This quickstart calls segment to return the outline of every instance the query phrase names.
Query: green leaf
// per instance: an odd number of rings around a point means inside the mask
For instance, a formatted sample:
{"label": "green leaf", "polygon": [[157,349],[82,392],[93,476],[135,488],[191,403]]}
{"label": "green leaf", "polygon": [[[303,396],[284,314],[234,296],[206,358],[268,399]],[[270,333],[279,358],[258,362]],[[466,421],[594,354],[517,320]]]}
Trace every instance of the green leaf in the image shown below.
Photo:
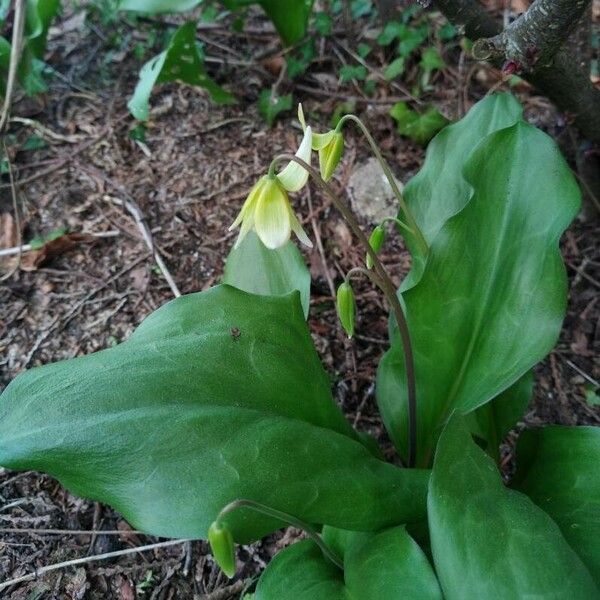
{"label": "green leaf", "polygon": [[365,58],[371,53],[372,49],[370,45],[365,43],[359,43],[357,47],[357,52],[360,57],[364,59]]}
{"label": "green leaf", "polygon": [[587,569],[565,539],[555,522],[523,494],[505,488],[492,460],[472,441],[464,423],[456,416],[447,424],[438,444],[428,495],[428,510],[432,550],[436,569],[446,600],[479,600],[486,598],[513,600],[519,598],[569,599],[573,598],[590,599],[599,598],[598,591]]}
{"label": "green leaf", "polygon": [[132,115],[141,122],[149,119],[149,101],[152,90],[155,84],[173,81],[180,81],[206,89],[215,103],[228,104],[235,102],[234,97],[215,83],[207,74],[197,48],[195,36],[196,26],[194,22],[187,22],[176,30],[166,50],[153,58],[144,65],[140,72],[139,80],[133,95],[127,105]]}
{"label": "green leaf", "polygon": [[346,83],[351,81],[354,79],[360,81],[364,80],[367,76],[368,72],[366,67],[363,65],[345,65],[341,67],[339,74],[342,83]]}
{"label": "green leaf", "polygon": [[429,33],[427,26],[422,26],[417,28],[413,27],[404,26],[399,35],[400,42],[398,46],[398,52],[400,56],[407,57],[415,50],[420,47],[427,38]]}
{"label": "green leaf", "polygon": [[401,33],[405,30],[406,26],[398,22],[392,21],[387,23],[382,31],[377,38],[377,43],[382,46],[386,46],[390,44],[401,35]]}
{"label": "green leaf", "polygon": [[585,564],[600,589],[600,427],[567,427],[552,426],[539,429],[523,431],[517,446],[517,470],[512,485],[526,494],[557,523],[566,539]]}
{"label": "green leaf", "polygon": [[345,532],[343,561],[344,571],[340,570],[327,560],[313,541],[305,540],[295,544],[279,553],[267,567],[257,585],[255,600],[387,600],[392,599],[441,600],[441,592],[434,573],[421,549],[407,533],[404,527],[396,527],[377,533],[367,533]]}
{"label": "green leaf", "polygon": [[314,16],[314,26],[317,33],[322,36],[327,36],[331,35],[333,27],[333,21],[331,17],[328,13],[324,12],[317,12]]}
{"label": "green leaf", "polygon": [[239,289],[255,294],[271,296],[286,295],[295,290],[299,291],[305,317],[308,316],[310,301],[310,290],[311,278],[301,253],[295,244],[290,241],[282,247],[276,250],[270,250],[263,244],[255,233],[251,230],[246,236],[238,248],[233,248],[228,256],[223,277],[223,282]]}
{"label": "green leaf", "polygon": [[292,45],[302,40],[306,33],[308,22],[312,9],[313,0],[287,0],[283,2],[280,0],[262,0],[258,2],[274,25],[282,40],[288,45]]}
{"label": "green leaf", "polygon": [[486,441],[486,449],[491,456],[497,459],[499,455],[499,445],[509,432],[523,416],[532,398],[533,388],[533,372],[529,371],[514,384],[495,398],[490,402],[480,407],[468,416],[472,418],[471,432],[482,440]]}
{"label": "green leaf", "polygon": [[203,2],[203,0],[122,0],[119,4],[119,10],[140,12],[148,14],[171,13],[185,12],[191,10]]}
{"label": "green leaf", "polygon": [[[418,402],[418,464],[429,464],[442,424],[454,410],[467,413],[490,401],[520,378],[551,350],[559,334],[566,305],[566,275],[558,247],[559,237],[577,213],[580,201],[580,192],[569,168],[551,138],[528,124],[521,122],[490,135],[473,151],[462,173],[471,187],[471,199],[461,212],[446,222],[432,242],[423,274],[403,295],[415,358],[418,397],[427,401]],[[379,404],[390,435],[402,454],[406,455],[407,408],[404,363],[395,335],[393,346],[381,362],[378,377]],[[454,208],[464,200],[454,196],[463,186],[447,187],[447,202]]]}
{"label": "green leaf", "polygon": [[275,121],[280,113],[288,111],[292,109],[293,101],[292,94],[280,96],[274,94],[270,88],[261,91],[259,97],[257,106],[260,113],[265,120],[268,126],[272,127]]}
{"label": "green leaf", "polygon": [[442,129],[450,122],[434,107],[427,108],[424,113],[420,114],[409,108],[405,102],[399,102],[394,105],[390,111],[390,115],[396,120],[398,132],[408,137],[421,145],[425,145]]}
{"label": "green leaf", "polygon": [[600,405],[600,396],[598,393],[600,388],[595,385],[591,384],[586,384],[585,389],[585,399],[588,405],[594,407]]}
{"label": "green leaf", "polygon": [[[427,242],[431,244],[444,223],[451,217],[462,210],[471,197],[471,187],[462,174],[464,166],[480,142],[492,132],[508,127],[521,120],[522,107],[511,94],[495,94],[485,98],[474,106],[463,119],[444,128],[432,141],[428,147],[425,163],[419,173],[407,183],[404,194],[405,199]],[[405,236],[414,259],[418,257],[417,246],[409,236]],[[411,273],[411,280],[415,280],[415,273]],[[408,289],[408,281],[402,288]]]}
{"label": "green leaf", "polygon": [[436,70],[441,69],[445,67],[445,63],[439,53],[438,49],[435,47],[428,47],[423,50],[421,57],[420,66],[426,73],[430,73]]}
{"label": "green leaf", "polygon": [[42,60],[44,56],[48,30],[53,19],[56,15],[60,7],[60,0],[27,0],[26,26],[25,24],[26,51],[31,53],[32,57]]}
{"label": "green leaf", "polygon": [[400,75],[404,73],[405,67],[405,59],[402,57],[398,57],[389,64],[384,71],[383,75],[386,80],[390,81],[394,79]]}
{"label": "green leaf", "polygon": [[[349,529],[375,529],[423,517],[429,471],[403,470],[374,458],[359,439],[331,398],[329,381],[315,353],[297,292],[286,297],[254,296],[223,284],[206,292],[179,297],[150,315],[127,342],[94,354],[33,369],[17,377],[0,396],[0,465],[13,469],[33,469],[47,472],[76,494],[107,503],[120,511],[133,526],[156,536],[204,538],[210,524],[226,504],[241,497],[253,500],[316,524],[328,524]],[[283,525],[244,508],[225,517],[238,542],[256,538]]]}

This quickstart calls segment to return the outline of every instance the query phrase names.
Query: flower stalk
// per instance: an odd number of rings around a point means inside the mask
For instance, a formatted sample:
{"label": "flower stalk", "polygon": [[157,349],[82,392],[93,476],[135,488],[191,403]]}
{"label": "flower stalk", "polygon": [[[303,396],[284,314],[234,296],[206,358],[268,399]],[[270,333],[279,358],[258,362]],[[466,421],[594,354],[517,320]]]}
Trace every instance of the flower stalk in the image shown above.
{"label": "flower stalk", "polygon": [[219,525],[227,514],[240,508],[247,508],[287,523],[292,526],[305,531],[311,539],[315,542],[322,552],[325,558],[341,570],[343,570],[343,564],[339,558],[325,543],[317,531],[309,524],[289,514],[248,499],[238,499],[226,505],[219,513],[215,522]]}
{"label": "flower stalk", "polygon": [[342,117],[338,123],[335,131],[340,131],[346,122],[350,121],[356,124],[366,139],[373,153],[380,164],[394,194],[399,202],[402,213],[407,223],[409,229],[414,235],[420,250],[423,255],[427,255],[428,249],[428,245],[421,231],[405,201],[403,195],[398,186],[394,176],[387,162],[381,153],[374,139],[365,125],[360,118],[353,114],[349,114]]}
{"label": "flower stalk", "polygon": [[377,284],[387,299],[397,323],[401,338],[406,370],[408,409],[409,422],[408,427],[409,431],[408,466],[414,468],[416,456],[417,430],[416,417],[416,384],[413,351],[408,326],[405,315],[397,295],[395,285],[375,252],[352,211],[335,192],[329,183],[325,182],[317,170],[297,156],[283,154],[274,158],[271,165],[286,161],[293,161],[306,169],[321,190],[328,196],[344,218],[364,248],[373,263],[374,270],[378,278]]}

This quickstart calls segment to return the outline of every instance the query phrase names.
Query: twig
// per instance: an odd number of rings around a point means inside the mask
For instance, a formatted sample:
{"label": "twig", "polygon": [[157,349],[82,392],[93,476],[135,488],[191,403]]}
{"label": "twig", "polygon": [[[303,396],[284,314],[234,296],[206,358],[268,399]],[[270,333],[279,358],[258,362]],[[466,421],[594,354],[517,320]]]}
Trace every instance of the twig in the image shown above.
{"label": "twig", "polygon": [[171,540],[112,552],[84,557],[50,565],[45,566],[35,570],[35,572],[0,583],[0,591],[19,583],[36,580],[35,579],[48,572],[68,567],[100,560],[104,560],[126,555],[187,543],[189,539]]}
{"label": "twig", "polygon": [[25,528],[0,528],[0,534],[25,534],[29,535],[33,534],[46,535],[87,535],[91,536],[96,535],[121,535],[125,536],[130,535],[145,535],[144,532],[135,530],[82,530],[60,529],[47,529]]}
{"label": "twig", "polygon": [[11,49],[9,66],[4,101],[0,118],[0,134],[2,134],[7,123],[9,116],[16,79],[18,66],[21,58],[22,46],[25,22],[25,0],[15,0],[15,12],[11,44]]}
{"label": "twig", "polygon": [[156,263],[168,284],[172,292],[175,297],[180,297],[181,293],[157,249],[155,248],[150,230],[147,225],[139,207],[133,200],[122,200],[110,197],[112,202],[122,206],[132,215],[145,243],[152,254]]}
{"label": "twig", "polygon": [[[17,244],[19,248],[22,243],[22,237],[20,217],[18,204],[16,187],[13,173],[12,164],[9,156],[5,138],[3,137],[2,141],[5,157],[7,162],[13,209],[15,221],[15,227],[17,238]],[[4,275],[0,278],[0,282],[4,281],[10,278],[13,274],[17,272],[21,264],[22,255],[22,251],[19,250],[16,264]],[[2,130],[0,127],[0,136]]]}

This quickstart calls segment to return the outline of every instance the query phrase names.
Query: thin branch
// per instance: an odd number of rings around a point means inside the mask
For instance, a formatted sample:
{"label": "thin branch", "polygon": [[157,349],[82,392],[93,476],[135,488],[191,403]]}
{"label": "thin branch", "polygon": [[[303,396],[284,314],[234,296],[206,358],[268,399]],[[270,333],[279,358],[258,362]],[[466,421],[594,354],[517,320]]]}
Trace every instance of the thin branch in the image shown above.
{"label": "thin branch", "polygon": [[492,37],[478,40],[473,47],[473,56],[480,61],[492,58],[501,58],[506,61],[513,61],[516,69],[530,71],[538,64],[547,64],[557,52],[589,7],[592,0],[536,0],[531,7],[499,34]]}
{"label": "thin branch", "polygon": [[85,557],[45,566],[38,569],[35,572],[0,583],[0,591],[19,583],[35,580],[40,576],[48,572],[68,567],[100,560],[104,560],[121,556],[182,544],[191,540],[186,539],[180,540],[171,540],[107,553],[89,556]]}
{"label": "thin branch", "polygon": [[[574,123],[585,137],[594,142],[600,142],[600,91],[592,84],[588,73],[580,67],[576,58],[565,49],[561,47],[551,61],[538,61],[530,71],[524,73],[523,77],[541,91],[562,111],[574,117]],[[435,0],[436,5],[452,23],[463,28],[466,35],[473,40],[484,38],[493,38],[502,32],[502,25],[491,17],[477,0]],[[581,0],[556,0],[556,4],[578,4]],[[494,61],[497,66],[501,66],[504,61],[504,56]],[[532,58],[536,58],[534,52]]]}
{"label": "thin branch", "polygon": [[22,245],[22,237],[20,216],[17,196],[17,192],[12,165],[8,151],[5,138],[3,136],[2,143],[3,149],[8,166],[8,170],[15,224],[15,228],[17,236],[16,240],[19,250],[17,260],[13,268],[9,270],[10,271],[0,277],[0,282],[6,281],[15,273],[19,270],[21,264],[22,256],[21,243]]}
{"label": "thin branch", "polygon": [[2,134],[7,123],[10,111],[16,80],[18,67],[21,57],[25,20],[25,0],[15,0],[15,8],[11,46],[10,59],[4,101],[0,118],[0,134]]}

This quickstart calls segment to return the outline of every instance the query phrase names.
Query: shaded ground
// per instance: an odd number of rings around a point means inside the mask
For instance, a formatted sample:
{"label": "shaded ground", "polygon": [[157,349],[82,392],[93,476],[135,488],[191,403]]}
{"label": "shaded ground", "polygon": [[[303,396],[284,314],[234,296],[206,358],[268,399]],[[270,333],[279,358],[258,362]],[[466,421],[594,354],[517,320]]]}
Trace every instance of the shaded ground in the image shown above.
{"label": "shaded ground", "polygon": [[[41,102],[21,101],[15,112],[37,120],[59,136],[42,133],[46,148],[14,154],[24,215],[24,239],[61,228],[107,236],[76,243],[72,249],[29,272],[22,270],[0,285],[0,390],[24,368],[93,352],[126,339],[145,316],[171,298],[172,292],[152,259],[133,217],[122,208],[123,200],[135,200],[178,287],[184,293],[205,289],[218,282],[235,234],[226,232],[249,188],[275,154],[295,148],[300,133],[287,119],[268,131],[252,104],[261,88],[275,83],[278,75],[268,73],[274,62],[249,59],[279,45],[260,17],[250,24],[254,35],[233,37],[225,28],[205,34],[211,55],[223,62],[233,51],[242,66],[222,65],[216,72],[222,80],[232,82],[241,103],[225,109],[213,106],[201,90],[168,84],[152,97],[153,115],[143,145],[128,136],[133,123],[125,106],[140,64],[133,60],[131,39],[117,47],[96,19],[84,38],[66,15],[50,42],[50,61],[60,73]],[[339,282],[340,274],[363,260],[346,227],[327,201],[313,190],[312,197],[302,196],[296,201],[311,237],[321,239],[324,249],[305,253],[313,275],[310,329],[324,365],[335,381],[334,395],[354,425],[377,436],[389,451],[375,404],[372,381],[379,358],[387,346],[385,309],[381,297],[366,284],[358,284],[360,318],[355,343],[349,344],[337,325],[329,281]],[[130,533],[127,524],[110,508],[72,496],[54,480],[44,475],[1,471],[0,476],[0,581],[23,575],[40,567],[79,557],[151,543],[157,539]],[[19,598],[239,598],[276,549],[292,541],[297,533],[289,531],[240,550],[238,577],[226,583],[202,542],[63,569],[8,590],[7,598]],[[535,398],[523,425],[600,423],[600,411],[585,402],[586,384],[600,380],[598,349],[600,342],[600,257],[598,221],[576,222],[565,236],[562,245],[569,272],[571,290],[567,317],[558,347],[536,370]],[[395,134],[386,95],[405,97],[400,90],[379,85],[373,102],[361,95],[361,90],[318,75],[329,68],[319,62],[295,89],[295,98],[326,125],[336,104],[350,96],[359,98],[357,110],[364,116],[401,180],[407,180],[422,163],[423,151]],[[456,117],[499,81],[496,72],[472,65],[454,49],[447,52],[448,67],[434,80],[434,90],[424,96],[450,117]],[[568,131],[547,101],[523,87],[516,89],[530,121],[563,139]],[[340,190],[345,187],[354,168],[368,157],[363,142],[350,134],[343,163],[334,183]],[[410,265],[408,256],[396,240],[388,245],[382,259],[399,281]],[[120,534],[53,535],[34,533],[31,529],[120,530]],[[0,187],[0,215],[11,211],[6,177]],[[32,133],[31,128],[21,124],[12,129],[22,144]],[[322,63],[332,60],[324,49]],[[353,42],[342,35],[342,44]]]}

